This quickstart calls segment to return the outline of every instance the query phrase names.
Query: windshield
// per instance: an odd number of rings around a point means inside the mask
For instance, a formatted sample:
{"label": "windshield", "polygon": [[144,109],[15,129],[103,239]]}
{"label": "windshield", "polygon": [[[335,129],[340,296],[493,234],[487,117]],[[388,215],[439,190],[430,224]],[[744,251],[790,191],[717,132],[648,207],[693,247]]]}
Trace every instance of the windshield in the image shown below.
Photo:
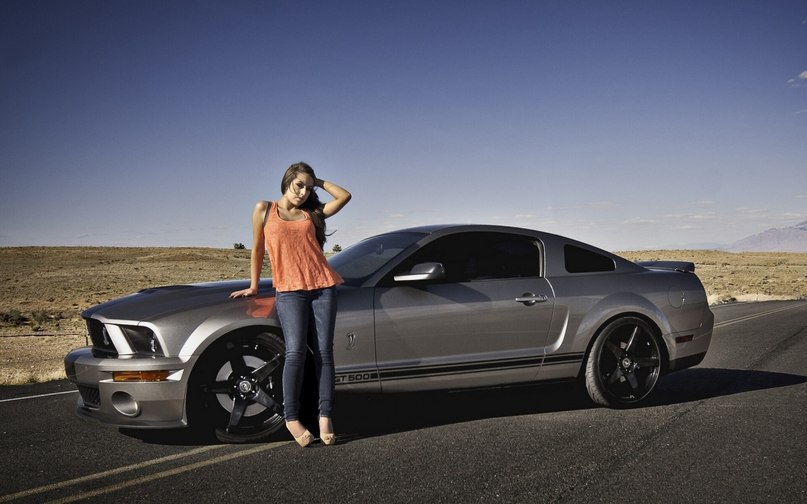
{"label": "windshield", "polygon": [[330,257],[328,262],[342,277],[347,285],[359,285],[404,250],[423,237],[425,233],[411,232],[400,232],[380,235],[366,239]]}

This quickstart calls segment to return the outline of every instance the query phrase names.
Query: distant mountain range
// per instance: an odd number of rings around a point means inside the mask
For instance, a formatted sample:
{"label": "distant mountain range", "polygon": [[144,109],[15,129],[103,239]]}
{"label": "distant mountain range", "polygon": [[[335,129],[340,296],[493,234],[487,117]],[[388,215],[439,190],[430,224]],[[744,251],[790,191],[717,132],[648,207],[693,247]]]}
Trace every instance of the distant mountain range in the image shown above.
{"label": "distant mountain range", "polygon": [[729,246],[724,250],[735,252],[766,252],[770,251],[787,252],[807,252],[807,221],[790,227],[782,228],[772,228],[757,234],[738,240]]}

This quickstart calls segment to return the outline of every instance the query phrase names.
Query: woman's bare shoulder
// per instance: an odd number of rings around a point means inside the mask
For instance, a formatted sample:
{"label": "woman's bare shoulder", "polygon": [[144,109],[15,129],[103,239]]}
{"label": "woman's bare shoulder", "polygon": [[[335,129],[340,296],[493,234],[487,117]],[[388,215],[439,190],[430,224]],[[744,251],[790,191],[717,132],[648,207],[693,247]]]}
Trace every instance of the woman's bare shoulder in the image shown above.
{"label": "woman's bare shoulder", "polygon": [[269,207],[271,203],[272,202],[265,200],[261,200],[256,203],[255,207],[255,211],[265,212]]}

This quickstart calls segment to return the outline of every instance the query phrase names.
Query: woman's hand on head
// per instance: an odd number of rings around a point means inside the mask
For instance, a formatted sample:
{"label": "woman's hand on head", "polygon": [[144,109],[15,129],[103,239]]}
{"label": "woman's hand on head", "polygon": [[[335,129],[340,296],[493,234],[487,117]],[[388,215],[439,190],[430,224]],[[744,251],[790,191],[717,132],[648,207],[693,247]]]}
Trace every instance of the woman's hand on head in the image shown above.
{"label": "woman's hand on head", "polygon": [[232,299],[244,297],[249,297],[257,295],[257,289],[249,288],[233,292],[229,296],[229,298]]}
{"label": "woman's hand on head", "polygon": [[332,182],[321,179],[316,179],[315,184],[319,187],[321,187],[335,199],[328,202],[323,205],[323,214],[325,218],[331,217],[342,209],[350,200],[353,196],[346,189]]}

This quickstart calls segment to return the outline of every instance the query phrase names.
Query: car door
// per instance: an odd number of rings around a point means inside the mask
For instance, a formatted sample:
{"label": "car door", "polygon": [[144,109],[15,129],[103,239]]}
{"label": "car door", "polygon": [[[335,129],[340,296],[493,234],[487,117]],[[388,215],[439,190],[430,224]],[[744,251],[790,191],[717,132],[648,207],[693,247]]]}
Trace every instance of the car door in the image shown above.
{"label": "car door", "polygon": [[553,308],[552,289],[543,276],[541,244],[537,239],[526,235],[494,232],[464,232],[441,237],[427,244],[400,263],[375,289],[375,330],[378,367],[383,391],[485,386],[534,380],[541,365]]}
{"label": "car door", "polygon": [[341,285],[338,289],[338,306],[334,334],[335,385],[338,391],[379,392],[380,383],[376,365],[376,361],[372,306],[373,302],[373,290]]}

